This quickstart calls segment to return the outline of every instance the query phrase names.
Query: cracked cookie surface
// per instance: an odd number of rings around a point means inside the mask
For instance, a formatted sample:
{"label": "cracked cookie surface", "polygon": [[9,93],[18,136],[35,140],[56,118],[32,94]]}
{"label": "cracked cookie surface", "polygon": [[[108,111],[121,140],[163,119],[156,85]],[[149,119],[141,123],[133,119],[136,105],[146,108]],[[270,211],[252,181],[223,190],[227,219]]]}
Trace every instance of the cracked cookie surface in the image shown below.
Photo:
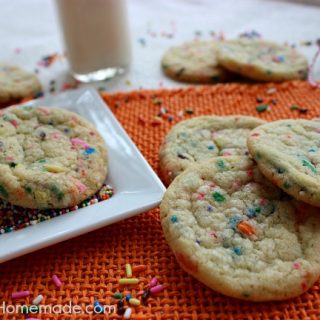
{"label": "cracked cookie surface", "polygon": [[320,122],[309,120],[278,120],[280,121],[271,122],[253,130],[248,139],[248,147],[250,152],[255,159],[262,173],[280,188],[297,199],[319,207],[320,204]]}
{"label": "cracked cookie surface", "polygon": [[160,165],[163,180],[168,184],[177,176],[192,164],[219,156],[243,155],[248,152],[246,144],[247,137],[252,129],[266,122],[258,118],[246,116],[235,115],[233,116],[202,116],[183,121],[174,126],[167,135],[159,151]]}
{"label": "cracked cookie surface", "polygon": [[16,205],[24,207],[41,209],[50,208],[62,208],[74,206],[94,194],[102,186],[107,174],[107,149],[103,139],[93,125],[75,113],[62,109],[41,107],[37,108],[25,107],[13,107],[0,112],[0,197],[4,200]]}
{"label": "cracked cookie surface", "polygon": [[319,209],[296,201],[271,184],[260,172],[254,162],[245,156],[233,156],[229,157],[219,157],[189,168],[173,181],[167,190],[160,207],[161,222],[166,239],[183,269],[208,286],[221,293],[236,298],[255,301],[282,300],[300,295],[313,285],[320,275],[320,228]]}

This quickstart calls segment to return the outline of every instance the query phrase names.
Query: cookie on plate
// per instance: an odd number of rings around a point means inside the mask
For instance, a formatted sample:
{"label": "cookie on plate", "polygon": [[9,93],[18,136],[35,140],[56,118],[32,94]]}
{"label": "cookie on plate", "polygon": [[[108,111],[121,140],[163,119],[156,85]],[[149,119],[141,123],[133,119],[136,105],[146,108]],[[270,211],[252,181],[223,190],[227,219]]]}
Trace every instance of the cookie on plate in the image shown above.
{"label": "cookie on plate", "polygon": [[308,71],[308,63],[306,57],[299,53],[294,49],[292,47],[278,44],[271,42],[258,39],[241,39],[224,41],[219,44],[218,57],[219,64],[231,71],[251,79],[261,81],[273,81],[277,82],[298,79],[305,79]]}
{"label": "cookie on plate", "polygon": [[232,78],[232,73],[218,65],[216,57],[217,45],[215,41],[192,41],[179,46],[173,47],[167,50],[164,55],[161,62],[162,68],[166,75],[171,78],[178,81],[196,83],[207,83],[222,82]]}
{"label": "cookie on plate", "polygon": [[259,171],[254,162],[245,156],[234,156],[230,157],[219,157],[191,167],[174,180],[165,193],[161,206],[161,221],[166,239],[182,268],[209,287],[225,295],[241,299],[255,301],[282,300],[298,296],[310,288],[320,276],[320,214],[319,209],[296,201],[271,184]]}
{"label": "cookie on plate", "polygon": [[36,108],[26,107],[11,107],[0,112],[0,197],[4,200],[18,206],[41,209],[52,208],[61,208],[74,206],[91,196],[102,186],[107,174],[107,152],[105,142],[93,125],[75,113],[63,109],[42,107]]}
{"label": "cookie on plate", "polygon": [[232,116],[202,116],[183,121],[174,126],[167,135],[164,142],[161,147],[159,153],[162,176],[166,184],[169,184],[174,178],[191,165],[197,162],[209,159],[216,156],[243,155],[247,153],[246,141],[247,137],[252,129],[266,122],[254,117],[234,115]]}
{"label": "cookie on plate", "polygon": [[263,174],[286,192],[297,199],[319,207],[320,204],[320,122],[309,120],[278,120],[280,121],[271,122],[253,130],[248,139],[248,147],[250,152],[257,162],[259,168]]}
{"label": "cookie on plate", "polygon": [[32,98],[36,95],[40,93],[42,89],[41,85],[37,77],[33,74],[24,70],[17,66],[1,63],[0,64],[0,107],[6,106],[20,102],[24,98]]}

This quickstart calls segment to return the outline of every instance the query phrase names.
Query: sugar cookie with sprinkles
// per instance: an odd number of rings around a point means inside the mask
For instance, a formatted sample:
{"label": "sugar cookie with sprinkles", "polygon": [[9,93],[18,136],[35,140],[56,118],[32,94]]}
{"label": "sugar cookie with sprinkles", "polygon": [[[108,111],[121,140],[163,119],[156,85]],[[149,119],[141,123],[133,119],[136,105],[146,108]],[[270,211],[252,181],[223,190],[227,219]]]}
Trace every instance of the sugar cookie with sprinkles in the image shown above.
{"label": "sugar cookie with sprinkles", "polygon": [[262,173],[280,188],[297,199],[316,206],[320,207],[320,122],[309,120],[278,120],[280,121],[271,122],[253,130],[248,139],[248,147],[250,152],[255,159]]}
{"label": "sugar cookie with sprinkles", "polygon": [[234,116],[202,116],[183,121],[174,126],[167,135],[159,151],[160,165],[163,179],[167,185],[177,176],[192,164],[218,156],[243,155],[247,153],[246,141],[247,137],[252,129],[266,122],[256,117],[232,115]]}
{"label": "sugar cookie with sprinkles", "polygon": [[93,125],[75,113],[63,109],[42,107],[36,108],[27,107],[14,107],[0,111],[0,197],[4,200],[18,206],[40,209],[73,207],[96,193],[104,183],[107,173],[107,149],[103,139]]}
{"label": "sugar cookie with sprinkles", "polygon": [[214,41],[192,41],[179,46],[173,47],[167,50],[164,55],[161,62],[162,68],[166,75],[171,78],[178,81],[196,83],[210,83],[226,81],[234,77],[232,73],[218,65],[216,57],[217,43]]}
{"label": "sugar cookie with sprinkles", "polygon": [[305,79],[308,71],[308,62],[305,56],[299,53],[294,49],[292,47],[258,39],[241,39],[224,41],[219,44],[218,55],[219,64],[231,71],[251,79],[261,81],[273,81],[277,82],[298,79]]}
{"label": "sugar cookie with sprinkles", "polygon": [[41,92],[42,88],[40,83],[38,79],[35,75],[20,68],[20,67],[3,63],[0,63],[0,107],[2,107],[17,103],[22,99],[27,98],[32,98]]}
{"label": "sugar cookie with sprinkles", "polygon": [[209,287],[222,294],[236,298],[253,301],[283,300],[298,296],[310,288],[320,276],[320,228],[319,209],[295,200],[273,185],[261,174],[254,162],[245,156],[233,156],[231,157],[219,157],[191,167],[174,180],[167,190],[160,207],[162,225],[166,239],[182,268]]}

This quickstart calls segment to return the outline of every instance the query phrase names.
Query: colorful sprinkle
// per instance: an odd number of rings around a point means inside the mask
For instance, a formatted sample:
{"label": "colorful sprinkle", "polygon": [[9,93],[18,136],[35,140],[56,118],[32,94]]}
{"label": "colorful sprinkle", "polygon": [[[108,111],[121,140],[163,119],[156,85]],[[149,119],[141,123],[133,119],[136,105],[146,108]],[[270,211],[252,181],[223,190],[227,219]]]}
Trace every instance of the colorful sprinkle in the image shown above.
{"label": "colorful sprinkle", "polygon": [[132,269],[130,264],[127,264],[125,265],[126,275],[129,279],[130,278],[132,277]]}
{"label": "colorful sprinkle", "polygon": [[254,173],[253,169],[248,169],[246,172],[247,176],[249,177],[253,177]]}
{"label": "colorful sprinkle", "polygon": [[177,223],[178,221],[178,219],[176,215],[172,215],[170,219],[172,223]]}
{"label": "colorful sprinkle", "polygon": [[315,167],[312,163],[305,159],[302,160],[302,165],[309,168],[313,173],[317,173],[317,171]]}
{"label": "colorful sprinkle", "polygon": [[185,156],[180,153],[177,154],[178,158],[183,159],[187,159],[189,158]]}
{"label": "colorful sprinkle", "polygon": [[236,247],[232,248],[233,252],[237,255],[239,256],[242,255],[242,249],[239,247]]}
{"label": "colorful sprinkle", "polygon": [[255,137],[260,136],[260,134],[255,132],[256,133],[252,133],[251,136],[251,137]]}
{"label": "colorful sprinkle", "polygon": [[132,311],[132,309],[128,307],[128,309],[127,307],[123,315],[124,319],[130,319]]}
{"label": "colorful sprinkle", "polygon": [[248,223],[244,221],[242,221],[238,223],[237,228],[240,232],[241,233],[248,236],[255,235],[256,233],[253,227]]}
{"label": "colorful sprinkle", "polygon": [[264,112],[268,110],[269,108],[269,106],[267,105],[259,105],[257,106],[256,107],[256,111],[260,112]]}
{"label": "colorful sprinkle", "polygon": [[156,126],[160,125],[163,121],[163,119],[157,116],[155,117],[154,118],[151,122],[150,122],[152,126]]}
{"label": "colorful sprinkle", "polygon": [[58,186],[54,185],[50,188],[51,193],[52,191],[53,193],[60,202],[64,197],[64,195],[63,191],[60,190]]}
{"label": "colorful sprinkle", "polygon": [[218,202],[221,202],[225,201],[225,197],[220,193],[218,192],[214,192],[212,195],[213,199]]}
{"label": "colorful sprinkle", "polygon": [[259,103],[263,103],[263,98],[259,97],[256,97],[256,102]]}
{"label": "colorful sprinkle", "polygon": [[39,295],[35,298],[33,299],[32,304],[35,305],[39,305],[43,299],[43,297],[41,294]]}
{"label": "colorful sprinkle", "polygon": [[62,282],[61,281],[58,277],[57,275],[53,275],[52,278],[53,282],[57,288],[60,288],[62,286]]}
{"label": "colorful sprinkle", "polygon": [[58,59],[60,59],[65,58],[61,55],[57,55],[59,54],[55,53],[42,57],[42,58],[38,63],[39,66],[45,67],[49,67]]}
{"label": "colorful sprinkle", "polygon": [[308,109],[307,108],[303,108],[299,106],[295,105],[291,105],[290,108],[290,110],[294,111],[295,110],[299,111],[301,113],[307,113],[308,111]]}
{"label": "colorful sprinkle", "polygon": [[277,92],[277,89],[275,88],[269,88],[266,90],[266,94],[271,95]]}
{"label": "colorful sprinkle", "polygon": [[128,302],[132,297],[132,295],[131,294],[127,294],[125,297],[126,301]]}
{"label": "colorful sprinkle", "polygon": [[146,45],[146,40],[143,38],[139,38],[138,41],[144,48]]}
{"label": "colorful sprinkle", "polygon": [[301,268],[301,264],[298,262],[293,262],[292,267],[293,269],[297,269],[297,270]]}
{"label": "colorful sprinkle", "polygon": [[86,148],[90,148],[89,144],[85,141],[81,139],[77,138],[73,138],[71,139],[70,140],[72,145],[77,146],[75,145],[79,145],[86,149]]}
{"label": "colorful sprinkle", "polygon": [[156,286],[158,282],[157,278],[153,278],[150,282],[149,284],[151,288],[152,287]]}
{"label": "colorful sprinkle", "polygon": [[120,285],[131,284],[129,285],[134,284],[135,284],[139,283],[139,279],[135,278],[121,278],[123,279],[119,279],[119,281],[118,281]]}
{"label": "colorful sprinkle", "polygon": [[117,307],[117,314],[121,316],[122,315],[125,313],[126,309],[122,306],[123,307]]}
{"label": "colorful sprinkle", "polygon": [[272,61],[277,63],[281,63],[285,61],[285,57],[283,56],[273,56],[272,59]]}
{"label": "colorful sprinkle", "polygon": [[225,168],[225,164],[223,160],[221,159],[220,158],[217,162],[217,165],[220,169],[224,169]]}
{"label": "colorful sprinkle", "polygon": [[254,39],[261,38],[261,34],[254,30],[250,30],[252,31],[247,31],[240,34],[239,37],[241,38],[245,38]]}
{"label": "colorful sprinkle", "polygon": [[88,147],[88,149],[87,147],[83,153],[85,155],[90,155],[96,152],[96,149],[91,147]]}
{"label": "colorful sprinkle", "polygon": [[66,168],[63,167],[58,165],[48,164],[46,164],[42,167],[49,172],[54,173],[60,173],[66,171]]}
{"label": "colorful sprinkle", "polygon": [[156,294],[162,291],[163,291],[164,287],[163,285],[158,285],[156,286],[155,286],[151,288],[150,289],[150,293],[152,294]]}
{"label": "colorful sprinkle", "polygon": [[129,299],[129,303],[132,305],[138,306],[139,304],[140,306],[140,300],[134,298],[130,298],[132,299]]}
{"label": "colorful sprinkle", "polygon": [[124,299],[122,299],[117,302],[117,307],[120,308],[124,306]]}
{"label": "colorful sprinkle", "polygon": [[86,191],[87,187],[80,181],[76,179],[75,178],[74,182],[80,193],[82,193]]}
{"label": "colorful sprinkle", "polygon": [[261,208],[259,207],[255,208],[249,208],[248,211],[247,215],[249,218],[253,218],[257,216],[257,214],[261,212]]}
{"label": "colorful sprinkle", "polygon": [[142,301],[145,301],[149,298],[150,294],[150,290],[148,287],[143,293],[141,297]]}
{"label": "colorful sprinkle", "polygon": [[19,299],[27,297],[31,294],[30,293],[29,291],[18,291],[20,292],[16,292],[12,293],[11,297],[13,298],[11,299]]}
{"label": "colorful sprinkle", "polygon": [[313,146],[309,148],[308,152],[317,152],[317,147]]}
{"label": "colorful sprinkle", "polygon": [[123,297],[121,293],[115,293],[114,296],[115,299],[122,299],[122,297]]}
{"label": "colorful sprinkle", "polygon": [[197,200],[204,200],[205,196],[205,194],[201,193],[200,193],[196,196]]}
{"label": "colorful sprinkle", "polygon": [[208,145],[207,148],[209,150],[214,150],[215,149],[214,145]]}
{"label": "colorful sprinkle", "polygon": [[191,108],[187,108],[186,110],[185,108],[185,113],[188,114],[193,114],[194,112],[195,111]]}
{"label": "colorful sprinkle", "polygon": [[236,230],[237,225],[241,222],[243,218],[239,216],[235,215],[235,216],[230,217],[228,223],[229,226],[234,230]]}

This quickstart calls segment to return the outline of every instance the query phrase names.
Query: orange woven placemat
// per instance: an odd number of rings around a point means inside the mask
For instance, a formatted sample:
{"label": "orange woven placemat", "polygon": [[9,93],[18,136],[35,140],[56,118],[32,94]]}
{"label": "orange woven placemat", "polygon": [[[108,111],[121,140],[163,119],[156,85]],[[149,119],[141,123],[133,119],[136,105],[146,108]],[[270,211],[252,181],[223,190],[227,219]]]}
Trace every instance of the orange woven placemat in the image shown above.
{"label": "orange woven placemat", "polygon": [[[30,290],[31,296],[24,301],[31,303],[33,297],[41,293],[44,297],[42,304],[77,304],[84,308],[98,298],[102,304],[113,304],[113,293],[120,289],[116,281],[124,275],[124,263],[146,264],[147,270],[140,275],[140,283],[126,290],[134,295],[140,294],[154,275],[167,288],[157,296],[149,299],[146,305],[133,308],[132,319],[252,319],[320,319],[320,294],[319,281],[307,292],[298,298],[282,302],[251,303],[225,297],[211,290],[191,277],[180,268],[164,239],[159,219],[158,208],[132,218],[51,247],[39,251],[0,265],[0,302],[11,303],[10,295],[13,291]],[[164,136],[171,126],[179,120],[205,114],[247,114],[261,117],[268,120],[283,118],[307,118],[320,117],[320,90],[311,88],[307,83],[298,81],[279,84],[264,84],[254,85],[232,84],[174,90],[140,91],[110,95],[104,94],[105,99],[128,133],[156,172],[159,172],[158,150]],[[43,314],[35,317],[41,319],[113,319],[122,318],[115,314],[105,315],[93,315]],[[161,108],[166,108],[175,119],[169,122],[168,113],[160,124],[154,121],[154,116],[158,114]],[[263,103],[271,106],[271,110],[260,113],[256,112],[257,97],[263,98]],[[64,283],[60,290],[52,284],[51,278],[56,273]],[[26,319],[24,315],[15,316],[4,314],[0,304],[0,314],[3,319]],[[290,110],[292,104],[308,111]],[[277,90],[267,90],[273,87]]]}

